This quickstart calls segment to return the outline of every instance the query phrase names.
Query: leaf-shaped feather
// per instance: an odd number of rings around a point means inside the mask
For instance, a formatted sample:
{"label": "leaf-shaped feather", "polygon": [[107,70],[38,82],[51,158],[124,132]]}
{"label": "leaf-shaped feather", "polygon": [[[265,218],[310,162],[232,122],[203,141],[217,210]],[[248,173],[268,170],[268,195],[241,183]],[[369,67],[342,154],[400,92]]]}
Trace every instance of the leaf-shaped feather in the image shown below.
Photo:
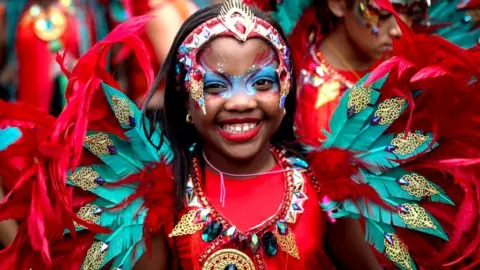
{"label": "leaf-shaped feather", "polygon": [[396,135],[392,134],[381,135],[378,140],[373,144],[369,150],[358,154],[355,156],[368,164],[375,166],[370,169],[371,173],[380,174],[387,169],[392,169],[399,166],[398,161],[410,158],[422,153],[429,152],[438,145],[433,143],[433,134],[429,133],[425,135],[418,131],[416,132],[410,132],[407,138],[404,140],[404,134],[402,133]]}
{"label": "leaf-shaped feather", "polygon": [[[345,149],[349,147],[355,140],[360,132],[366,124],[375,110],[369,104],[375,104],[381,94],[374,89],[368,90],[362,85],[363,81],[360,81],[354,88],[346,91],[332,117],[330,121],[330,126],[331,134],[325,134],[327,138],[321,147],[326,148],[334,147]],[[363,104],[355,104],[349,108],[349,99],[353,98],[353,96],[358,96],[358,98],[362,99]],[[356,113],[352,114],[352,110],[357,110]]]}
{"label": "leaf-shaped feather", "polygon": [[124,94],[117,90],[106,84],[102,84],[105,93],[108,101],[121,127],[127,131],[124,134],[128,137],[133,149],[135,149],[140,160],[145,163],[156,162],[162,160],[168,163],[173,159],[173,153],[168,142],[164,137],[161,141],[161,130],[158,125],[150,138],[146,136],[150,133],[150,122],[137,107],[134,103],[129,100]]}

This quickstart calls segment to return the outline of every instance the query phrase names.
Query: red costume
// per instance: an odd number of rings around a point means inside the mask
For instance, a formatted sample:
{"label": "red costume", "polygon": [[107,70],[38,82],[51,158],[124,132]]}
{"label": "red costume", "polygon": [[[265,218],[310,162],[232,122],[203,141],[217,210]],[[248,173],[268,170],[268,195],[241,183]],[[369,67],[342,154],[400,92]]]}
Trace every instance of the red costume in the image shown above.
{"label": "red costume", "polygon": [[[401,28],[407,38],[397,42],[402,54],[386,61],[344,94],[330,122],[331,131],[321,147],[311,150],[306,159],[276,145],[270,147],[277,165],[263,175],[241,180],[225,179],[203,167],[203,162],[208,162],[197,145],[186,148],[190,162],[185,179],[172,179],[171,166],[176,154],[162,126],[149,121],[127,97],[120,92],[101,61],[114,42],[123,42],[132,48],[142,65],[149,87],[153,81],[153,71],[147,66],[150,60],[138,35],[148,18],[135,18],[113,31],[109,36],[81,58],[70,76],[68,106],[55,122],[20,105],[3,103],[0,107],[0,127],[22,131],[21,141],[0,147],[0,172],[12,190],[0,206],[0,220],[11,218],[21,221],[18,237],[12,245],[0,253],[0,266],[4,268],[73,269],[132,268],[142,254],[150,250],[152,237],[162,233],[168,241],[173,261],[186,269],[327,269],[331,266],[324,252],[325,222],[346,217],[364,219],[367,240],[383,256],[402,269],[453,267],[476,267],[480,261],[477,247],[480,241],[479,221],[480,179],[478,168],[480,152],[480,113],[478,109],[478,82],[465,80],[469,75],[480,76],[476,56],[435,37],[416,36],[407,28]],[[279,94],[287,95],[291,87],[288,48],[272,25],[250,14],[250,9],[232,0],[219,16],[205,22],[192,31],[177,49],[180,82],[186,82],[190,97],[203,107],[202,74],[195,57],[204,44],[215,37],[261,38],[270,43],[279,58]],[[9,159],[17,156],[26,157],[30,163],[21,173],[9,167]],[[175,209],[175,188],[185,184],[179,211]],[[390,5],[380,2],[385,9],[392,10]],[[228,18],[229,11],[237,15]]]}

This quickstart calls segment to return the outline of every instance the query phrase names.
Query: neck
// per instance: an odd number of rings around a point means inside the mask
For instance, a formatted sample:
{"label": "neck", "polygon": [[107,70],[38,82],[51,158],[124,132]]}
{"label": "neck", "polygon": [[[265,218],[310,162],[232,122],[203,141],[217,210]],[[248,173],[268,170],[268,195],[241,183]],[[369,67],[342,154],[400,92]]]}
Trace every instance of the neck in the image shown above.
{"label": "neck", "polygon": [[[217,169],[224,173],[233,174],[254,174],[268,171],[275,165],[276,161],[272,154],[270,150],[270,146],[266,144],[266,146],[259,150],[257,154],[250,158],[241,160],[229,157],[211,147],[205,147],[204,152],[205,156],[208,160],[210,164],[214,166]],[[209,168],[214,171],[214,168]],[[208,168],[210,166],[207,164]]]}
{"label": "neck", "polygon": [[371,67],[376,60],[370,58],[360,51],[356,44],[350,39],[344,25],[340,23],[334,31],[325,36],[318,49],[321,51],[329,65],[336,69],[354,71],[364,71]]}

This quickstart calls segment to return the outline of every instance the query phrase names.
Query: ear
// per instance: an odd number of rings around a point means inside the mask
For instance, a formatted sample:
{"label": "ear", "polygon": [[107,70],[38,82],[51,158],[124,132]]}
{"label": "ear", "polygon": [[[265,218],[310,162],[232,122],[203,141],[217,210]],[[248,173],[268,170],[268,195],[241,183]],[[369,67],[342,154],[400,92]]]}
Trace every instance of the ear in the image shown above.
{"label": "ear", "polygon": [[340,18],[344,17],[345,14],[347,10],[347,5],[346,1],[353,1],[351,0],[327,0],[327,4],[329,9],[335,16]]}

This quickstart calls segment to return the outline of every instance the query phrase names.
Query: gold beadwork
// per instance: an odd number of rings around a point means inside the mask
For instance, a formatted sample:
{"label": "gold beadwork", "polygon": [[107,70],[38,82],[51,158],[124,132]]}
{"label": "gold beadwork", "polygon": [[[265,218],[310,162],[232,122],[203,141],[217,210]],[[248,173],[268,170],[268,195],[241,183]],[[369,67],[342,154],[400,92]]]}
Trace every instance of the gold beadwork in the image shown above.
{"label": "gold beadwork", "polygon": [[417,204],[410,204],[406,203],[401,205],[409,211],[405,212],[400,209],[398,211],[399,215],[407,225],[413,228],[420,228],[435,229],[437,228],[429,216],[424,208]]}
{"label": "gold beadwork", "polygon": [[392,123],[400,116],[403,107],[406,102],[406,98],[397,98],[399,97],[395,98],[388,99],[379,104],[374,116],[376,117],[380,117],[380,119],[379,124],[383,125],[387,124]]}
{"label": "gold beadwork", "polygon": [[396,146],[396,148],[393,152],[393,153],[402,155],[406,155],[414,153],[416,149],[424,143],[428,138],[428,136],[423,136],[425,135],[410,132],[405,140],[404,136],[405,138],[404,132],[400,133],[392,140],[391,145]]}
{"label": "gold beadwork", "polygon": [[74,184],[78,186],[82,189],[86,191],[90,191],[95,188],[99,186],[95,181],[95,179],[100,178],[99,174],[89,167],[84,167],[79,170],[71,175],[69,178]]}
{"label": "gold beadwork", "polygon": [[117,97],[118,96],[112,96],[113,110],[115,116],[121,124],[126,125],[130,125],[130,117],[132,117],[132,113],[129,102],[126,99]]}
{"label": "gold beadwork", "polygon": [[103,133],[97,133],[97,134],[86,136],[85,141],[90,151],[96,156],[100,157],[106,155],[110,155],[110,151],[108,150],[108,146],[113,146],[113,141],[109,138],[107,134]]}
{"label": "gold beadwork", "polygon": [[384,242],[386,249],[386,253],[390,259],[392,261],[397,264],[402,266],[403,267],[407,270],[413,270],[413,268],[411,264],[411,259],[410,254],[409,254],[407,245],[403,243],[397,235],[393,234],[388,234],[392,240],[393,242],[394,243],[390,243],[385,237]]}
{"label": "gold beadwork", "polygon": [[354,112],[357,113],[361,112],[361,111],[367,107],[371,100],[371,97],[370,97],[372,89],[370,86],[366,86],[362,84],[362,85],[355,86],[352,88],[348,98],[347,108],[351,108],[354,107]]}
{"label": "gold beadwork", "polygon": [[[88,204],[82,207],[81,207],[77,214],[81,219],[90,223],[94,223],[95,224],[100,220],[100,216],[95,213],[97,211],[98,207],[94,205],[93,205]],[[74,221],[74,223],[75,227],[80,228],[86,228],[82,225],[81,225]]]}
{"label": "gold beadwork", "polygon": [[233,265],[239,270],[255,270],[255,266],[252,260],[244,253],[234,249],[222,249],[212,254],[206,261],[202,268],[204,270],[222,270],[226,269],[228,265]]}
{"label": "gold beadwork", "polygon": [[107,253],[106,251],[106,247],[108,247],[105,243],[101,242],[95,242],[89,249],[88,251],[82,267],[82,270],[89,270],[100,269],[103,263]]}
{"label": "gold beadwork", "polygon": [[289,93],[291,84],[290,83],[289,79],[287,78],[286,78],[281,81],[281,87],[280,94],[281,96],[285,96],[286,97]]}
{"label": "gold beadwork", "polygon": [[407,193],[413,196],[420,198],[435,195],[440,193],[430,182],[426,180],[426,178],[420,175],[413,173],[411,174],[405,175],[401,178],[403,178],[408,181],[408,185],[400,185]]}
{"label": "gold beadwork", "polygon": [[220,13],[220,18],[223,22],[226,27],[232,32],[242,41],[246,41],[248,36],[254,29],[256,21],[256,18],[250,8],[242,3],[242,1],[238,0],[229,0],[223,4]]}
{"label": "gold beadwork", "polygon": [[278,244],[281,250],[295,258],[299,260],[300,256],[298,248],[296,242],[295,235],[289,227],[288,229],[288,233],[287,235],[283,235],[279,234],[277,230],[274,231],[275,236]]}
{"label": "gold beadwork", "polygon": [[203,93],[204,86],[203,79],[199,80],[198,80],[193,77],[195,77],[194,75],[190,75],[189,82],[189,90],[191,98],[197,102],[201,107],[204,114],[206,113],[204,101],[204,91]]}
{"label": "gold beadwork", "polygon": [[190,210],[187,214],[183,215],[181,219],[176,225],[172,231],[169,235],[170,239],[172,237],[185,235],[189,235],[193,234],[202,229],[203,225],[203,223],[195,223],[194,221],[197,210]]}

